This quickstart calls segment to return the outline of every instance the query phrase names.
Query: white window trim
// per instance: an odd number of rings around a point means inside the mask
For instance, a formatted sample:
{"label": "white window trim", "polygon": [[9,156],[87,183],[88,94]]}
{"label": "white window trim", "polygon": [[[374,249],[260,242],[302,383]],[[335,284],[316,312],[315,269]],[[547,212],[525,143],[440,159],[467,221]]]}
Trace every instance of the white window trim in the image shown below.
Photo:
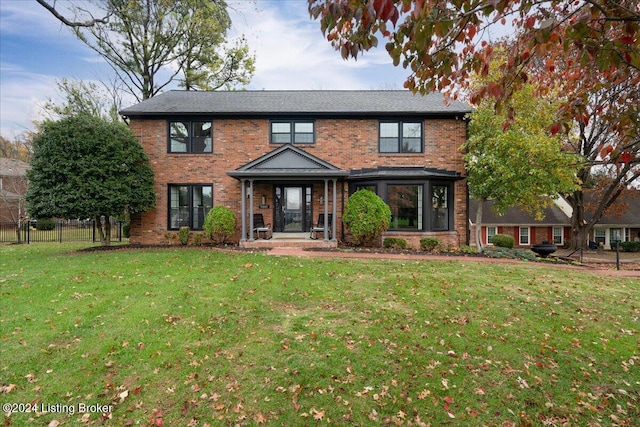
{"label": "white window trim", "polygon": [[[555,226],[553,227],[552,228],[552,239],[555,240],[555,231],[556,229],[560,229],[560,242],[556,244],[562,246],[564,245],[564,227],[560,226]],[[556,241],[552,242],[555,243],[555,242]]]}
{"label": "white window trim", "polygon": [[[531,242],[531,228],[529,227],[519,227],[518,239],[519,241],[519,246],[530,246]],[[527,238],[528,242],[523,244],[522,239],[522,229],[527,230]]]}
{"label": "white window trim", "polygon": [[485,229],[485,241],[487,245],[493,245],[493,243],[491,242],[489,242],[489,228],[495,229],[494,230],[494,234],[493,232],[494,237],[497,233],[498,235],[498,227],[494,226],[486,226]]}

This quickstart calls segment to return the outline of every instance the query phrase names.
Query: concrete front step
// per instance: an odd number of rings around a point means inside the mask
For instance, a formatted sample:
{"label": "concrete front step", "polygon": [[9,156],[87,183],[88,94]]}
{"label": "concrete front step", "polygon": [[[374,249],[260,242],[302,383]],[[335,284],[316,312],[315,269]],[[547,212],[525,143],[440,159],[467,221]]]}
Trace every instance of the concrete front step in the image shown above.
{"label": "concrete front step", "polygon": [[271,239],[259,239],[252,242],[248,241],[240,242],[240,246],[246,248],[292,248],[337,248],[337,241],[325,241],[322,239],[315,240],[311,239],[283,238],[273,238]]}

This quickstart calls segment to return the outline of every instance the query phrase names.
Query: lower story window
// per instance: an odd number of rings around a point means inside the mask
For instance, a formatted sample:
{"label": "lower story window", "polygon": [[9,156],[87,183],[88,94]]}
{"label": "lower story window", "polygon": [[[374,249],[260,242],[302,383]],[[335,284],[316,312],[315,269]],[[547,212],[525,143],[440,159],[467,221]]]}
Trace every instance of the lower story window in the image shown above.
{"label": "lower story window", "polygon": [[186,226],[193,230],[202,230],[205,216],[212,207],[212,185],[169,185],[169,229],[178,229],[183,226]]}
{"label": "lower story window", "polygon": [[519,244],[522,245],[529,245],[530,237],[530,228],[528,227],[520,227],[519,236],[520,236],[519,240]]}
{"label": "lower story window", "polygon": [[622,229],[620,228],[611,228],[610,231],[610,241],[611,245],[613,245],[618,242],[624,241],[623,236]]}
{"label": "lower story window", "polygon": [[433,218],[432,230],[437,231],[445,231],[449,229],[449,194],[447,185],[432,185],[432,220]]}
{"label": "lower story window", "polygon": [[563,243],[563,228],[561,227],[553,227],[553,243],[557,245],[562,245]]}
{"label": "lower story window", "polygon": [[594,237],[595,241],[599,246],[603,246],[605,244],[606,236],[606,230],[603,228],[595,228],[594,231]]}
{"label": "lower story window", "polygon": [[494,226],[489,226],[486,228],[487,236],[487,244],[493,244],[493,237],[497,234],[496,227]]}
{"label": "lower story window", "polygon": [[391,230],[422,230],[423,206],[423,185],[401,185],[389,184],[387,187],[387,203],[390,208],[392,216],[392,221],[390,227]]}

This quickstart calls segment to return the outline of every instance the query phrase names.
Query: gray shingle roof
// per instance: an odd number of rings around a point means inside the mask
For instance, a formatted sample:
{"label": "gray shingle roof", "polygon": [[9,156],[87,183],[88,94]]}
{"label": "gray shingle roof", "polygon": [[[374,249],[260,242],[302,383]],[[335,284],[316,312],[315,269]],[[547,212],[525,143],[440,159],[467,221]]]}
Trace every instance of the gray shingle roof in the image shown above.
{"label": "gray shingle roof", "polygon": [[[494,201],[489,201],[484,204],[482,225],[528,226],[551,226],[570,225],[570,218],[555,204],[544,210],[544,219],[540,220],[536,220],[532,215],[518,207],[512,207],[502,216],[497,215],[493,209]],[[469,206],[470,218],[474,221],[478,205],[478,200],[471,199]]]}
{"label": "gray shingle roof", "polygon": [[15,159],[5,158],[0,158],[0,176],[25,176],[30,167],[28,163]]}
{"label": "gray shingle roof", "polygon": [[418,94],[414,95],[409,91],[311,91],[300,91],[169,91],[122,110],[121,114],[129,117],[144,116],[195,115],[203,114],[225,116],[253,115],[257,116],[296,115],[300,116],[361,115],[462,115],[472,111],[466,103],[456,101],[446,102],[442,94],[434,93],[423,96]]}

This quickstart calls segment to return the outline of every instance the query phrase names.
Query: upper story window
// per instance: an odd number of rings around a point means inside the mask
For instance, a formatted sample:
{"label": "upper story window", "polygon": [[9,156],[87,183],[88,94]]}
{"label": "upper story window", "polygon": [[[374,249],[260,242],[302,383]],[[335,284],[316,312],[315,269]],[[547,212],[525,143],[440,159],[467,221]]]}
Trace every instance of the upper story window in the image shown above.
{"label": "upper story window", "polygon": [[419,153],[423,152],[422,122],[396,121],[379,121],[379,153]]}
{"label": "upper story window", "polygon": [[314,122],[310,120],[275,120],[271,122],[271,143],[283,143],[306,144],[315,144]]}
{"label": "upper story window", "polygon": [[199,121],[182,120],[178,121],[169,121],[169,142],[168,151],[171,153],[212,153],[212,147],[213,135],[212,131],[213,127],[211,121]]}

